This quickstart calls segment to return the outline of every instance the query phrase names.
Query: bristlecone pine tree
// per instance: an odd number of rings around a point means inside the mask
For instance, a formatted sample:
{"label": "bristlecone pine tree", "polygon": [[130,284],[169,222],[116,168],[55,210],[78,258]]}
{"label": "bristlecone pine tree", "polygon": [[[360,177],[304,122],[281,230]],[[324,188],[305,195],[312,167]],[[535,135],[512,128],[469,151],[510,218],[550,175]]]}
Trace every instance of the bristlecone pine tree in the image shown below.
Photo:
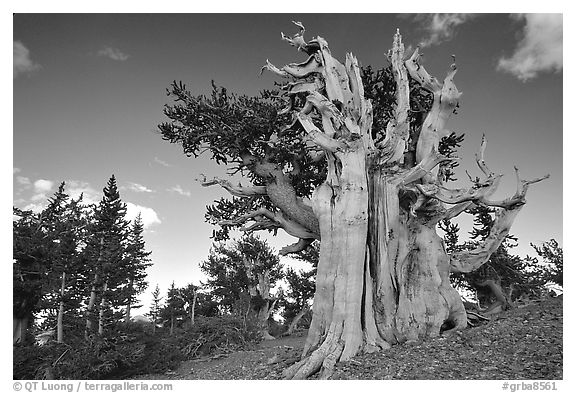
{"label": "bristlecone pine tree", "polygon": [[[487,141],[483,138],[476,161],[483,176],[466,189],[449,189],[445,184],[444,169],[453,159],[439,152],[439,141],[449,134],[444,125],[457,106],[460,95],[453,81],[457,69],[454,63],[442,82],[432,77],[419,62],[418,48],[406,59],[400,33],[395,34],[389,55],[394,99],[383,107],[372,106],[379,101],[366,98],[361,70],[355,57],[349,53],[343,64],[332,57],[326,41],[320,36],[306,43],[303,24],[294,22],[301,30],[292,37],[281,37],[309,57],[306,61],[278,68],[269,62],[262,68],[285,78],[280,97],[274,92],[265,91],[257,98],[231,96],[223,89],[215,88],[211,97],[193,97],[182,84],[174,82],[169,93],[177,101],[163,110],[170,121],[159,125],[163,138],[182,145],[186,155],[199,155],[206,147],[218,163],[229,164],[247,174],[252,186],[235,185],[224,179],[204,179],[204,185],[221,185],[235,197],[231,201],[221,200],[208,209],[208,219],[224,226],[214,237],[226,237],[228,228],[254,222],[244,230],[283,229],[300,241],[283,249],[282,253],[298,252],[315,240],[320,240],[320,254],[313,307],[313,318],[301,360],[285,370],[285,378],[304,378],[321,370],[321,377],[329,376],[335,363],[349,359],[360,352],[387,348],[393,344],[440,335],[442,325],[462,330],[468,324],[461,297],[448,281],[450,272],[470,272],[482,266],[507,235],[514,219],[524,204],[528,185],[544,179],[522,180],[517,173],[518,186],[515,195],[500,201],[490,199],[502,177],[490,170],[483,159]],[[498,207],[498,211],[489,235],[477,248],[448,254],[436,230],[438,221],[456,216],[475,205]],[[416,105],[415,95],[427,96],[432,105]],[[288,104],[282,111],[278,108],[283,98]]]}
{"label": "bristlecone pine tree", "polygon": [[260,334],[267,340],[275,338],[268,333],[268,322],[277,300],[272,292],[277,281],[283,277],[278,257],[266,242],[253,235],[245,235],[231,245],[217,244],[211,249],[207,260],[202,262],[200,268],[208,277],[206,285],[213,295],[221,299],[220,305],[226,307],[230,310],[254,321]]}

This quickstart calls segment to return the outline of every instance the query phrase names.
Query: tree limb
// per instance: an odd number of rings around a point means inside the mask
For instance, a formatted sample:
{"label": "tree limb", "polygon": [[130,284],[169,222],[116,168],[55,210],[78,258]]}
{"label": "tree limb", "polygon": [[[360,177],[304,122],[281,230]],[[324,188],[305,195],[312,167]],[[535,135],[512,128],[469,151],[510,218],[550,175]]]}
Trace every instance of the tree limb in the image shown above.
{"label": "tree limb", "polygon": [[439,154],[436,149],[432,149],[424,159],[412,168],[402,174],[399,178],[397,182],[400,186],[405,186],[411,183],[426,177],[426,183],[430,183],[432,181],[431,171],[441,162],[458,160],[456,158],[452,158]]}
{"label": "tree limb", "polygon": [[311,238],[303,239],[302,238],[296,243],[283,247],[279,252],[280,255],[286,255],[292,253],[297,253],[306,249],[315,239],[309,239]]}
{"label": "tree limb", "polygon": [[[531,180],[522,180],[519,175],[519,170],[515,168],[518,182],[516,192],[512,197],[500,202],[489,202],[488,206],[498,206],[502,208],[497,211],[494,222],[489,234],[483,243],[474,249],[455,253],[450,256],[450,263],[452,271],[464,273],[474,271],[488,261],[493,252],[497,249],[508,234],[515,218],[525,203],[525,197],[529,185],[543,180],[549,177],[548,175]],[[475,201],[475,203],[482,203],[486,201]]]}
{"label": "tree limb", "polygon": [[345,149],[346,145],[342,142],[338,140],[334,139],[330,137],[325,133],[318,129],[314,124],[310,116],[299,113],[295,115],[312,141],[320,147],[327,151],[334,152]]}
{"label": "tree limb", "polygon": [[230,193],[234,196],[241,197],[250,197],[255,196],[266,195],[266,186],[253,186],[245,187],[240,184],[234,185],[229,181],[224,179],[220,179],[216,177],[208,181],[205,176],[201,175],[203,178],[200,182],[203,187],[208,187],[214,185],[219,185]]}
{"label": "tree limb", "polygon": [[455,62],[452,65],[442,85],[437,79],[429,75],[425,69],[419,63],[420,54],[418,47],[412,55],[405,63],[406,67],[412,78],[419,82],[423,88],[433,93],[434,98],[432,108],[426,117],[422,126],[417,144],[416,155],[416,162],[420,162],[429,152],[433,148],[438,149],[440,138],[448,134],[444,127],[450,115],[458,104],[458,98],[462,95],[458,91],[453,81],[453,78],[457,70]]}
{"label": "tree limb", "polygon": [[381,162],[391,163],[403,161],[404,153],[409,136],[409,131],[408,112],[410,109],[410,93],[407,71],[403,61],[404,53],[404,46],[398,29],[394,37],[393,46],[388,56],[392,66],[392,71],[396,84],[396,105],[394,119],[390,120],[387,126],[385,139],[378,146],[382,155]]}
{"label": "tree limb", "polygon": [[[288,250],[293,249],[297,252],[302,250],[308,246],[314,240],[319,239],[318,235],[310,231],[302,225],[293,220],[287,219],[281,211],[275,213],[265,208],[261,208],[231,220],[224,220],[217,223],[222,226],[238,226],[243,224],[250,220],[255,222],[248,227],[241,228],[241,231],[250,232],[258,230],[282,228],[287,233],[304,241],[310,241],[306,244],[298,242],[298,246],[295,245],[284,247]],[[300,250],[296,248],[303,246]]]}

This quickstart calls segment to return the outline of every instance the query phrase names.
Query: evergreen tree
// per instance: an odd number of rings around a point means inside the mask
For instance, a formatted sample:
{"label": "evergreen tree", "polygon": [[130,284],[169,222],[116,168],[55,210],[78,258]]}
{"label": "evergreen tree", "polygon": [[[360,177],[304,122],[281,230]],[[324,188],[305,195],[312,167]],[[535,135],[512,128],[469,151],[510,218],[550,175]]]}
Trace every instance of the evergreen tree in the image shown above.
{"label": "evergreen tree", "polygon": [[181,325],[181,320],[184,315],[186,315],[185,306],[186,302],[181,294],[180,289],[175,287],[174,281],[168,290],[165,306],[160,310],[160,316],[163,321],[169,321],[169,327],[170,335],[173,335],[175,327],[179,327],[176,325]]}
{"label": "evergreen tree", "polygon": [[221,243],[214,246],[211,250],[207,260],[201,263],[201,270],[208,275],[207,287],[211,289],[211,293],[218,299],[221,306],[226,310],[255,320],[259,327],[258,328],[265,338],[272,338],[268,333],[268,319],[277,299],[270,293],[276,282],[283,277],[278,255],[276,255],[266,242],[253,235],[245,235],[230,246]]}
{"label": "evergreen tree", "polygon": [[[563,287],[563,250],[555,239],[552,239],[543,243],[540,247],[532,243],[530,243],[540,258],[542,258],[545,265],[543,268],[542,279],[546,282],[551,282],[562,287]],[[536,258],[527,258],[534,262]]]}
{"label": "evergreen tree", "polygon": [[145,280],[147,267],[152,266],[150,258],[151,252],[146,251],[143,235],[144,228],[140,212],[130,227],[126,249],[124,266],[126,269],[126,274],[127,282],[123,296],[126,300],[126,305],[125,320],[127,323],[130,319],[132,309],[140,307],[137,303],[137,296],[146,290],[148,284]]}
{"label": "evergreen tree", "polygon": [[44,299],[44,310],[54,310],[55,318],[51,318],[50,312],[44,321],[49,327],[56,326],[57,342],[64,342],[64,325],[75,326],[80,322],[80,310],[82,299],[82,288],[80,284],[84,268],[79,257],[80,249],[84,246],[86,239],[86,218],[85,209],[82,205],[82,194],[77,200],[70,200],[69,196],[64,192],[65,183],[63,182],[54,196],[49,201],[48,209],[51,219],[53,232],[55,237],[53,241],[53,265],[48,276],[51,290]]}
{"label": "evergreen tree", "polygon": [[55,193],[48,201],[47,207],[39,214],[14,208],[14,216],[18,218],[13,222],[14,238],[13,246],[14,300],[15,340],[24,341],[27,328],[36,313],[42,312],[43,322],[41,328],[56,328],[58,341],[63,342],[63,328],[64,314],[67,313],[68,323],[74,324],[73,318],[78,316],[76,312],[80,304],[80,290],[78,286],[78,277],[82,274],[78,253],[83,244],[85,236],[85,212],[81,205],[82,196],[75,200],[71,200],[65,191],[64,181]]}
{"label": "evergreen tree", "polygon": [[[319,247],[317,243],[314,243],[301,253],[292,255],[295,259],[307,262],[312,265],[312,269],[308,270],[301,270],[297,272],[291,268],[287,269],[285,277],[288,287],[284,297],[281,303],[283,310],[282,316],[286,321],[290,321],[286,334],[291,335],[300,321],[310,314],[315,288],[315,280],[319,258]],[[306,321],[307,325],[311,321]]]}
{"label": "evergreen tree", "polygon": [[13,338],[14,342],[26,343],[29,341],[28,330],[34,318],[35,313],[39,311],[39,304],[45,290],[47,272],[50,268],[49,251],[49,242],[45,236],[43,218],[42,214],[37,214],[31,211],[23,211],[13,207],[13,214],[16,218],[13,222],[13,308],[14,330]]}
{"label": "evergreen tree", "polygon": [[92,264],[92,284],[87,309],[88,314],[86,329],[89,335],[94,329],[94,324],[97,318],[98,324],[98,333],[103,334],[105,328],[110,322],[114,311],[127,304],[126,300],[127,292],[124,288],[127,284],[126,277],[126,262],[125,253],[128,223],[125,218],[126,212],[126,204],[121,200],[114,175],[112,175],[103,191],[103,198],[95,208],[93,225],[90,229],[91,237],[90,241],[86,248],[87,258]]}
{"label": "evergreen tree", "polygon": [[153,333],[154,335],[156,331],[156,326],[158,322],[160,315],[162,309],[161,304],[162,297],[160,295],[160,289],[158,285],[156,285],[155,289],[152,293],[152,301],[148,315],[152,321]]}

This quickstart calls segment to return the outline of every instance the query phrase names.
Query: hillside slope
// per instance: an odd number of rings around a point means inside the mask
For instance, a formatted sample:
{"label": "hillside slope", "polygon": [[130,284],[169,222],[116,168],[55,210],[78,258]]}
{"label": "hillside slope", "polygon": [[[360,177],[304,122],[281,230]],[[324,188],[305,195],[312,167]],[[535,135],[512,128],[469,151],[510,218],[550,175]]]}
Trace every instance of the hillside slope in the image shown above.
{"label": "hillside slope", "polygon": [[[400,379],[404,380],[427,379],[538,379],[557,380],[563,378],[562,368],[563,352],[562,325],[563,321],[562,301],[561,297],[549,298],[512,308],[480,326],[447,336],[443,336],[419,343],[394,346],[386,351],[358,356],[349,361],[340,363],[336,367],[332,379]],[[201,359],[182,363],[178,370],[161,375],[142,376],[137,379],[281,379],[282,370],[298,359],[305,341],[305,331],[297,335],[261,343],[255,350],[230,353],[225,357]]]}

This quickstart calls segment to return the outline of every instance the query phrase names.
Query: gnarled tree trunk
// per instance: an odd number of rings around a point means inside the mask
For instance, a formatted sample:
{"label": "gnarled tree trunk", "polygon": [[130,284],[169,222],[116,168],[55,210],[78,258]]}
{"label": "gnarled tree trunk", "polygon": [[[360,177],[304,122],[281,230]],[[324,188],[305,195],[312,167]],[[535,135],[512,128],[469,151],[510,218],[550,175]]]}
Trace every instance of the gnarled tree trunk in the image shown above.
{"label": "gnarled tree trunk", "polygon": [[[452,159],[439,154],[439,141],[449,134],[444,125],[458,104],[459,93],[453,81],[457,69],[454,63],[442,82],[429,75],[419,61],[418,48],[407,60],[399,31],[395,36],[389,57],[396,86],[396,104],[385,130],[372,130],[372,104],[365,96],[357,60],[349,53],[344,64],[333,58],[325,40],[320,36],[306,43],[302,24],[295,22],[301,31],[291,38],[283,35],[285,40],[310,56],[305,62],[277,68],[268,61],[264,68],[290,80],[284,87],[289,96],[305,97],[305,103],[297,108],[293,98],[287,110],[294,113],[294,122],[290,128],[302,133],[306,142],[323,152],[312,157],[324,157],[327,165],[326,181],[313,191],[311,209],[292,194],[290,201],[274,192],[279,185],[289,190],[280,168],[245,157],[246,166],[263,178],[272,179],[268,186],[236,187],[223,180],[204,181],[205,185],[220,184],[235,196],[246,197],[266,194],[281,213],[275,213],[262,209],[220,224],[235,225],[254,220],[249,230],[278,227],[301,239],[297,244],[288,247],[282,252],[298,252],[315,239],[320,239],[320,257],[317,271],[313,318],[301,360],[284,371],[285,378],[304,378],[321,370],[323,378],[329,376],[336,362],[348,359],[361,352],[387,348],[391,345],[436,336],[445,330],[462,329],[467,325],[466,311],[458,293],[449,283],[450,271],[470,272],[485,263],[507,235],[514,219],[525,202],[528,185],[544,178],[527,181],[518,178],[518,190],[512,197],[497,202],[489,199],[496,189],[501,176],[491,172],[484,161],[486,142],[484,137],[476,161],[485,178],[475,180],[470,189],[448,189],[444,184],[443,172],[439,168]],[[442,240],[436,233],[436,225],[442,219],[455,217],[475,204],[499,208],[490,235],[477,249],[448,255]],[[433,96],[432,107],[416,131],[410,124],[410,78]]]}

